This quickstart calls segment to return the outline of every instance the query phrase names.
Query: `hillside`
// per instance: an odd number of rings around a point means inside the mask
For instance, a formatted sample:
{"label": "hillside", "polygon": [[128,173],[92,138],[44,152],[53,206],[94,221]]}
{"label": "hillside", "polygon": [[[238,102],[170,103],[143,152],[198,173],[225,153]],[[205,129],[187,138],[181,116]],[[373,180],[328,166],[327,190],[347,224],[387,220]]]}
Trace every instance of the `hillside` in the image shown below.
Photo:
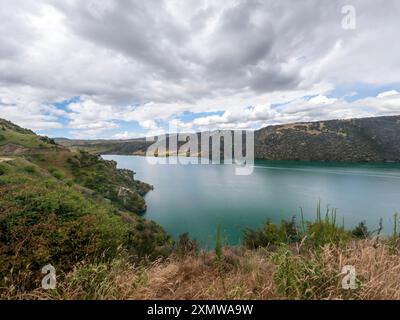
{"label": "hillside", "polygon": [[147,208],[143,197],[152,187],[148,184],[135,180],[132,171],[116,169],[116,162],[102,160],[100,157],[79,151],[72,152],[58,145],[51,139],[39,136],[30,131],[19,127],[5,120],[0,120],[1,147],[0,156],[0,297],[5,289],[12,290],[13,294],[40,286],[40,269],[47,264],[52,264],[60,275],[73,269],[76,264],[82,261],[109,261],[126,252],[132,257],[131,261],[143,261],[149,258],[154,259],[167,254],[172,249],[172,241],[160,226],[153,222],[143,219],[139,214]]}
{"label": "hillside", "polygon": [[335,120],[272,126],[256,131],[255,136],[255,155],[257,159],[280,160],[338,161],[365,161],[369,162],[392,161],[400,161],[400,116],[393,116],[389,117],[381,117],[345,120]]}
{"label": "hillside", "polygon": [[133,171],[127,170],[117,169],[115,161],[106,161],[97,156],[79,150],[71,151],[67,148],[59,145],[52,139],[45,137],[39,136],[29,130],[21,128],[5,120],[0,119],[0,156],[19,156],[47,171],[60,180],[69,183],[74,183],[91,190],[112,201],[124,209],[137,213],[143,213],[146,208],[143,196],[153,188],[149,185],[135,180]]}
{"label": "hillside", "polygon": [[132,139],[126,140],[74,140],[63,138],[55,138],[54,140],[59,144],[68,148],[75,150],[83,150],[91,153],[98,154],[117,154],[121,155],[132,154],[136,154],[143,155],[148,147],[153,143],[151,142],[146,142],[145,138]]}
{"label": "hillside", "polygon": [[48,151],[63,150],[66,148],[56,144],[54,140],[46,137],[42,137],[37,135],[31,130],[22,128],[4,119],[0,119],[0,154],[14,154],[39,153]]}
{"label": "hillside", "polygon": [[[265,127],[255,132],[255,159],[276,160],[332,161],[357,162],[400,161],[400,116],[382,117],[344,120],[338,120],[298,123]],[[56,139],[56,141],[66,147],[83,149],[91,153],[102,154],[131,154],[144,155],[148,146],[152,144],[144,139],[122,140],[78,140]]]}

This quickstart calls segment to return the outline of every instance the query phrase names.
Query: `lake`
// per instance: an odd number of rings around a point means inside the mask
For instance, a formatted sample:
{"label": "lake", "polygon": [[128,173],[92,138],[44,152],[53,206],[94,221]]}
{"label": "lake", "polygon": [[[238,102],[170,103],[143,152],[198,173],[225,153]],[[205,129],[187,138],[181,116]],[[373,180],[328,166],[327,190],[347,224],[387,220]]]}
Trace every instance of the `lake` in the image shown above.
{"label": "lake", "polygon": [[145,157],[105,155],[104,159],[117,161],[119,168],[131,169],[136,172],[135,178],[154,185],[154,191],[149,192],[146,198],[148,209],[144,216],[159,223],[174,238],[187,231],[191,237],[197,239],[203,247],[213,247],[217,226],[221,225],[226,244],[234,245],[239,244],[243,229],[260,227],[267,219],[277,223],[282,219],[290,219],[293,215],[300,217],[300,207],[303,208],[305,218],[314,219],[319,200],[323,209],[329,206],[337,209],[338,221],[344,220],[345,226],[350,228],[364,220],[371,229],[377,229],[380,218],[383,219],[384,231],[388,233],[392,230],[394,212],[400,212],[400,164],[346,164],[294,162],[256,161],[254,171],[250,176],[235,176],[235,166],[222,164],[217,165],[169,165],[163,164],[153,165],[148,162]]}

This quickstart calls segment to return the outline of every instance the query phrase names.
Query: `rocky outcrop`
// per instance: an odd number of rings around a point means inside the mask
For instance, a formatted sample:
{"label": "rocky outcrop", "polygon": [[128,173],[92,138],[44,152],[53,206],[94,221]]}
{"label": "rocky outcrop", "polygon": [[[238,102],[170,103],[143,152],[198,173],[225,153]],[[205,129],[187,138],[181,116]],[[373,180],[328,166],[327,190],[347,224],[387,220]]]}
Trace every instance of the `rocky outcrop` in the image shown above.
{"label": "rocky outcrop", "polygon": [[16,154],[16,155],[20,154],[24,154],[28,152],[29,150],[30,149],[11,143],[7,143],[7,144],[0,146],[0,154]]}

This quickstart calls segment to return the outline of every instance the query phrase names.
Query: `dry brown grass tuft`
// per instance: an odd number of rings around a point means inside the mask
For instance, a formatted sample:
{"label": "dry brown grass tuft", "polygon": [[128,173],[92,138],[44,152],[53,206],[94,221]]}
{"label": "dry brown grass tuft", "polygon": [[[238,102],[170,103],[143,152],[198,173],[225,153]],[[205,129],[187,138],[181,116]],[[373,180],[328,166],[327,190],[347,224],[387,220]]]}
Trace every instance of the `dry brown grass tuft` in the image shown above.
{"label": "dry brown grass tuft", "polygon": [[266,252],[249,252],[251,251],[238,252],[232,249],[224,249],[224,256],[225,258],[223,262],[217,262],[213,253],[203,253],[196,257],[191,256],[178,260],[158,264],[158,265],[146,271],[149,282],[145,285],[138,288],[130,298],[137,299],[265,299],[272,298],[275,291],[272,279],[274,267],[268,259],[266,259]]}
{"label": "dry brown grass tuft", "polygon": [[365,300],[380,299],[400,300],[400,255],[393,253],[393,248],[389,245],[382,243],[377,243],[372,240],[366,240],[364,241],[354,242],[345,250],[341,251],[337,249],[335,253],[338,258],[338,267],[340,268],[345,265],[354,265],[361,283],[360,289],[356,294],[356,298]]}

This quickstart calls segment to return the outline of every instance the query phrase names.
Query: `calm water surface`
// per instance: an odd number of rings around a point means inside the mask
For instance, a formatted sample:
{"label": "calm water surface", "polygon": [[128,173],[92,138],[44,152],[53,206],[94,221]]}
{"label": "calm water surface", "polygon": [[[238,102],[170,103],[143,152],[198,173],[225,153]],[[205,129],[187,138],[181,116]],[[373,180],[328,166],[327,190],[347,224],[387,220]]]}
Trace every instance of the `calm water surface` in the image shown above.
{"label": "calm water surface", "polygon": [[346,227],[352,227],[364,219],[371,228],[376,228],[381,217],[386,231],[390,232],[393,222],[393,214],[400,211],[400,165],[394,164],[371,165],[367,164],[334,164],[283,162],[257,161],[252,176],[235,176],[234,165],[150,165],[145,157],[106,155],[104,159],[117,161],[118,167],[135,170],[137,179],[153,184],[154,188],[146,197],[148,209],[144,217],[157,221],[175,238],[186,231],[204,246],[213,246],[217,225],[221,225],[226,242],[233,245],[239,243],[243,229],[259,227],[267,220],[278,222],[282,219],[288,219],[295,215],[299,216],[301,206],[306,216],[311,219],[315,218],[316,208],[319,199],[323,207],[330,206],[338,209],[338,222],[344,220]]}

